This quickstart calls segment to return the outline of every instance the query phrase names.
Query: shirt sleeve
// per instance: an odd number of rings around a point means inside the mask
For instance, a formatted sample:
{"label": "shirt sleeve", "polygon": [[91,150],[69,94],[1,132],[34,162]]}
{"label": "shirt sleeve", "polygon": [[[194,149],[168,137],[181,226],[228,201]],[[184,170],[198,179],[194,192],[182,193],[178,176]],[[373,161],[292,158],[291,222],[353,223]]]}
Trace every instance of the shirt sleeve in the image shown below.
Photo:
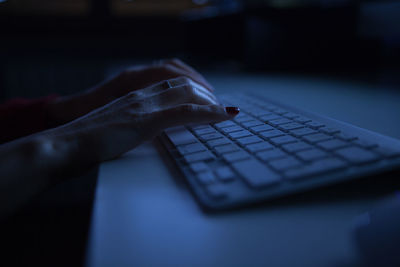
{"label": "shirt sleeve", "polygon": [[1,127],[0,136],[0,143],[4,143],[25,136],[50,128],[50,123],[48,119],[48,104],[59,96],[55,95],[50,95],[48,96],[36,99],[28,99],[18,98],[12,99],[0,105],[0,123]]}

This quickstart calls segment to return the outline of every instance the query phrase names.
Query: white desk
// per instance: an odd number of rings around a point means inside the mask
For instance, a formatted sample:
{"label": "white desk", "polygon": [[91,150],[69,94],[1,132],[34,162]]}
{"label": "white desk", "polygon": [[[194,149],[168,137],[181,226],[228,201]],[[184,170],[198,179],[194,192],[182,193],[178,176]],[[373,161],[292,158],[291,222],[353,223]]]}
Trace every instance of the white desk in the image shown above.
{"label": "white desk", "polygon": [[[358,257],[352,237],[352,223],[355,216],[370,209],[377,197],[362,197],[338,199],[334,197],[335,192],[330,192],[331,196],[307,195],[276,204],[219,214],[207,214],[201,210],[181,178],[174,176],[153,144],[149,143],[141,146],[117,160],[106,163],[101,166],[88,246],[88,266],[289,266],[345,266],[354,265],[357,261]],[[266,95],[279,101],[317,112],[395,137],[400,138],[400,126],[398,122],[400,94],[383,90],[368,90],[356,85],[287,77],[207,75],[209,79],[221,93],[232,91],[257,91],[264,90]]]}

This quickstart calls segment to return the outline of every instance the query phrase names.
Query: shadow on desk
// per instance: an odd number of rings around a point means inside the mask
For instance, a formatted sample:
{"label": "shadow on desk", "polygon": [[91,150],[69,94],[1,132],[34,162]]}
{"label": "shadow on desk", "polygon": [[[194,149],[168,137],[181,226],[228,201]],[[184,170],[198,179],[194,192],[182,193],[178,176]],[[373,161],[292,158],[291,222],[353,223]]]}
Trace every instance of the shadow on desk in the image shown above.
{"label": "shadow on desk", "polygon": [[58,185],[54,188],[43,194],[16,214],[1,224],[1,234],[2,262],[7,262],[7,266],[82,266],[84,262],[85,250],[89,229],[90,218],[92,209],[98,170],[97,168],[84,175],[73,179]]}

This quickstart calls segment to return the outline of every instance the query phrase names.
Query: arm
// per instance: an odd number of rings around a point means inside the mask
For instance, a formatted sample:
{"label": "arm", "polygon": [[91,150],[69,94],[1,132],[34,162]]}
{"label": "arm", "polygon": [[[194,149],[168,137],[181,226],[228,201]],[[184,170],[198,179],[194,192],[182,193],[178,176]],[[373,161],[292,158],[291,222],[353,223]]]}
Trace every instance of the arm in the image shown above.
{"label": "arm", "polygon": [[144,141],[152,138],[165,128],[188,123],[202,123],[215,122],[229,119],[238,113],[238,109],[226,109],[218,104],[216,99],[210,90],[186,78],[177,78],[169,81],[173,88],[166,88],[163,82],[144,89],[132,92],[80,118],[62,126],[8,143],[0,146],[0,191],[1,200],[0,218],[10,214],[28,201],[37,194],[54,184],[83,171],[100,162],[115,158],[140,144]]}
{"label": "arm", "polygon": [[47,129],[49,125],[48,115],[47,111],[50,104],[59,97],[55,95],[54,95],[32,100],[19,98],[10,100],[5,103],[0,105],[0,124],[2,129],[0,132],[0,144],[4,143],[29,134]]}
{"label": "arm", "polygon": [[132,91],[139,90],[157,82],[181,76],[187,77],[191,79],[195,82],[207,88],[212,88],[202,75],[189,66],[177,59],[173,59],[158,62],[151,65],[136,66],[131,68],[91,89],[68,96],[59,96],[53,95],[33,100],[25,99],[14,99],[5,103],[0,106],[0,125],[2,125],[2,130],[0,133],[0,144],[25,136],[64,124],[74,120]]}
{"label": "arm", "polygon": [[85,91],[69,96],[58,97],[49,103],[47,110],[48,115],[48,119],[53,127],[69,122],[90,112],[91,111],[131,92],[145,88],[157,82],[178,77],[185,77],[189,78],[195,83],[207,88],[212,91],[212,87],[205,79],[202,75],[179,59],[171,59],[169,60],[162,60],[149,65],[134,66],[98,85]]}

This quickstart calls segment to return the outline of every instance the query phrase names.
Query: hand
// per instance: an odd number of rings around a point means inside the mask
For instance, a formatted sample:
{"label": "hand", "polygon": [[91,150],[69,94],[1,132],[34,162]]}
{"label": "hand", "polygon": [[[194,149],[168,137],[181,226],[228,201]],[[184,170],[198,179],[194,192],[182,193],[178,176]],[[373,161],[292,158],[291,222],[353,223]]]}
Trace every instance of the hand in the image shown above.
{"label": "hand", "polygon": [[178,77],[186,77],[191,79],[194,83],[199,84],[208,90],[213,91],[212,87],[204,78],[204,77],[192,68],[178,59],[172,59],[170,60],[163,60],[151,65],[136,66],[128,69],[111,79],[93,88],[81,93],[72,96],[62,97],[50,105],[50,109],[49,114],[55,125],[65,123],[73,120],[89,112],[131,92],[147,87],[152,84],[162,81]]}
{"label": "hand", "polygon": [[9,142],[0,146],[0,202],[8,204],[0,206],[0,219],[10,214],[29,201],[37,194],[66,179],[82,173],[94,165],[102,161],[112,159],[133,148],[144,141],[152,138],[163,129],[177,125],[192,123],[203,123],[216,122],[233,118],[240,111],[236,107],[225,108],[218,104],[216,99],[209,89],[186,77],[180,77],[152,85],[144,89],[133,91],[65,125]]}
{"label": "hand", "polygon": [[62,127],[55,128],[48,139],[52,140],[51,136],[65,136],[67,141],[79,142],[72,147],[77,147],[79,151],[75,154],[79,155],[78,161],[86,162],[91,161],[96,163],[114,158],[138,145],[144,141],[152,138],[166,128],[191,123],[203,123],[216,122],[231,119],[239,112],[238,108],[225,108],[218,104],[217,100],[209,89],[186,77],[180,77],[161,82],[143,89],[134,91]]}

